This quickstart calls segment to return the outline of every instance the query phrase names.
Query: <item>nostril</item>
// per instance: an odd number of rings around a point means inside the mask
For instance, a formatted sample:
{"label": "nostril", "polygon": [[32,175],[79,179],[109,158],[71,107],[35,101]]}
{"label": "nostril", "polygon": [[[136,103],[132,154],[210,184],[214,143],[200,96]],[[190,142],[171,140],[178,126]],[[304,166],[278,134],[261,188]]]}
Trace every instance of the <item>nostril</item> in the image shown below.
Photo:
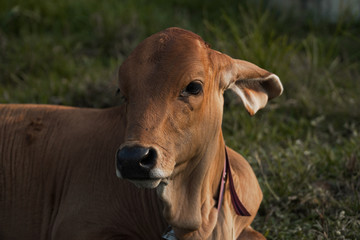
{"label": "nostril", "polygon": [[149,148],[146,155],[139,161],[139,165],[144,168],[150,169],[154,167],[156,163],[157,154],[155,150],[151,148]]}

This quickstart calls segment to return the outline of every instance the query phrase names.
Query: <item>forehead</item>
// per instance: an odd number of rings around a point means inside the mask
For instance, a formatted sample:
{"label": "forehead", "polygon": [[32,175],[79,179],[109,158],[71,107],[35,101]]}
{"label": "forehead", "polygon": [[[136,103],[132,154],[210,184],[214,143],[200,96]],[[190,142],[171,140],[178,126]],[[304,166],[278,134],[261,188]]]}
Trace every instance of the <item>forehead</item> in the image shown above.
{"label": "forehead", "polygon": [[165,31],[151,36],[138,45],[138,46],[134,51],[122,65],[119,72],[120,81],[130,82],[133,84],[143,84],[148,81],[158,84],[166,82],[170,82],[173,84],[183,78],[191,78],[204,77],[208,60],[208,47],[204,41],[196,34],[183,30],[177,31]]}

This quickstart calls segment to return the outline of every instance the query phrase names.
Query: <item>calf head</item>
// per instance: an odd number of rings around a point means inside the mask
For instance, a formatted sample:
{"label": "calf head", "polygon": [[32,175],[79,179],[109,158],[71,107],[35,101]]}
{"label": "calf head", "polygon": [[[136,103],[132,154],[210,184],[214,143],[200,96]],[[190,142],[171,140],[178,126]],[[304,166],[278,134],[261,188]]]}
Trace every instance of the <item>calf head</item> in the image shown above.
{"label": "calf head", "polygon": [[[125,138],[116,155],[116,168],[117,176],[129,180],[139,187],[150,188],[156,188],[160,198],[164,200],[167,218],[176,219],[180,211],[169,202],[178,201],[178,207],[191,201],[199,202],[201,193],[195,193],[195,181],[201,185],[219,148],[224,146],[221,129],[223,106],[223,92],[228,89],[232,89],[241,99],[248,112],[252,115],[261,108],[265,106],[268,100],[280,95],[283,89],[279,77],[248,62],[234,59],[226,55],[211,49],[199,36],[191,32],[176,28],[170,28],[151,36],[138,45],[131,55],[124,61],[119,70],[119,90],[126,100],[126,123]],[[196,226],[200,220],[196,216],[199,211],[197,204],[192,204],[194,219],[192,223],[187,219],[190,228]]]}

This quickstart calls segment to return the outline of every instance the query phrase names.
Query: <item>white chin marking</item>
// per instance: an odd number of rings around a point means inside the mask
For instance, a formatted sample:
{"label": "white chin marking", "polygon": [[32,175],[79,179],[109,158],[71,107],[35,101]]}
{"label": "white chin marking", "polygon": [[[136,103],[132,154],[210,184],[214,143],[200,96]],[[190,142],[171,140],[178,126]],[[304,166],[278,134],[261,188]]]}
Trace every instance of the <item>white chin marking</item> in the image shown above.
{"label": "white chin marking", "polygon": [[160,196],[160,197],[164,194],[165,188],[168,184],[168,181],[164,181],[160,183],[156,189],[158,196]]}
{"label": "white chin marking", "polygon": [[163,170],[162,170],[158,168],[155,168],[151,170],[150,173],[150,177],[153,178],[165,178],[166,176]]}
{"label": "white chin marking", "polygon": [[119,170],[116,168],[116,175],[117,177],[122,179],[122,176]]}
{"label": "white chin marking", "polygon": [[160,184],[161,180],[162,179],[156,179],[152,180],[128,180],[136,186],[140,188],[155,188]]}

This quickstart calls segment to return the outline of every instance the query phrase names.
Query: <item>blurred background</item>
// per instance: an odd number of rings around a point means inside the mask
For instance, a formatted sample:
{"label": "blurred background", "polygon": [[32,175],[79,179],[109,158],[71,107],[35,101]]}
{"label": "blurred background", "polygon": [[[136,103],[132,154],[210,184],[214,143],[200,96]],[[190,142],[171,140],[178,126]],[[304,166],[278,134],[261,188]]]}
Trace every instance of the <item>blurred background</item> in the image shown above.
{"label": "blurred background", "polygon": [[282,81],[285,89],[284,94],[270,103],[253,117],[249,117],[241,104],[231,93],[226,93],[223,128],[227,144],[245,156],[253,167],[264,193],[264,200],[252,226],[270,239],[359,239],[360,233],[360,32],[360,2],[356,0],[266,0],[241,1],[159,0],[155,1],[135,0],[64,0],[52,1],[30,0],[0,0],[0,103],[40,103],[102,108],[119,105],[121,101],[116,97],[116,72],[119,66],[141,40],[152,34],[171,26],[181,27],[197,33],[215,49],[234,57],[252,62],[278,75]]}

